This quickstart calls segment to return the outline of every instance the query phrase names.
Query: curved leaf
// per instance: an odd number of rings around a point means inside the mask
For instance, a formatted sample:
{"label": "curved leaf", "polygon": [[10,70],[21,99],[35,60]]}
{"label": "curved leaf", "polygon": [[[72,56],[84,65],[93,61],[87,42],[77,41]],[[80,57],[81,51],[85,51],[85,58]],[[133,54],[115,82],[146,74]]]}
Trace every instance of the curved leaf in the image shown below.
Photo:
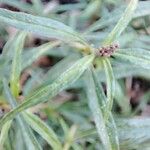
{"label": "curved leaf", "polygon": [[109,45],[118,38],[127,26],[128,24],[131,20],[133,16],[133,15],[138,3],[138,0],[131,0],[129,4],[124,13],[120,19],[117,24],[108,36],[104,41],[103,44],[105,45]]}
{"label": "curved leaf", "polygon": [[109,118],[109,115],[111,111],[113,105],[113,101],[115,93],[115,79],[112,68],[110,62],[107,58],[103,59],[102,58],[102,63],[105,71],[106,77],[107,93],[107,98],[106,107],[106,111],[107,113],[105,114],[106,120]]}

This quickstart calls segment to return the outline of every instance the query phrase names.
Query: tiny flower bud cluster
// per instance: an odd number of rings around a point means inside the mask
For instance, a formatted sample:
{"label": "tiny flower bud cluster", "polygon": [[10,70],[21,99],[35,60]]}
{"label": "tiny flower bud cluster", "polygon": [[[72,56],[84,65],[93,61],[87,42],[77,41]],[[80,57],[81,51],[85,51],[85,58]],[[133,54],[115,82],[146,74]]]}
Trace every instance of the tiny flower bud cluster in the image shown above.
{"label": "tiny flower bud cluster", "polygon": [[119,48],[119,44],[115,43],[115,44],[104,47],[102,47],[98,49],[97,50],[96,55],[99,56],[109,57]]}

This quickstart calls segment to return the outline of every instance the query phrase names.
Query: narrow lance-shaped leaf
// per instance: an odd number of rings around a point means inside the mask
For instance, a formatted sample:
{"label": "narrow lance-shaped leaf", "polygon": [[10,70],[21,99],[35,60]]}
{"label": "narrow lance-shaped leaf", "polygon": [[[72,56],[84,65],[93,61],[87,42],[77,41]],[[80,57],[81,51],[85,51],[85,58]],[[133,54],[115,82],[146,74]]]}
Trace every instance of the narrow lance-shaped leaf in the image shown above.
{"label": "narrow lance-shaped leaf", "polygon": [[94,57],[93,55],[88,55],[90,56],[86,56],[79,60],[75,63],[68,69],[64,72],[51,84],[41,88],[36,91],[31,95],[25,98],[24,102],[4,116],[0,121],[0,127],[6,122],[9,120],[13,119],[18,113],[26,109],[42,102],[44,102],[58,94],[59,92],[63,90],[69,85],[77,80],[88,67],[91,63],[93,61]]}
{"label": "narrow lance-shaped leaf", "polygon": [[[32,131],[26,123],[23,118],[22,115],[18,115],[16,119],[18,124],[19,124],[20,129],[22,134],[24,138],[25,143],[29,150],[31,149],[36,150],[41,150],[41,147],[35,137]],[[14,99],[8,86],[8,84],[5,78],[4,77],[3,82],[4,89],[5,95],[6,97],[8,102],[9,102],[13,109],[14,108],[17,106],[17,103],[15,99]],[[7,121],[5,124],[4,122],[4,127],[6,123],[7,125]],[[13,120],[8,120],[11,121]]]}
{"label": "narrow lance-shaped leaf", "polygon": [[57,136],[53,130],[43,121],[39,118],[33,114],[29,112],[25,112],[27,113],[23,113],[23,115],[26,121],[32,128],[34,130],[44,138],[51,146],[54,150],[62,149],[61,143],[60,142]]}
{"label": "narrow lance-shaped leaf", "polygon": [[[8,72],[11,70],[10,67],[10,63],[9,63],[12,59],[12,58],[14,55],[14,53],[17,47],[16,42],[19,42],[17,41],[22,39],[20,38],[19,40],[19,36],[22,37],[17,33],[15,34],[13,35],[15,36],[10,37],[6,43],[3,48],[2,55],[3,60],[4,58],[3,62],[4,62],[3,70],[3,74],[5,77],[8,76]],[[19,46],[18,47],[19,49]]]}
{"label": "narrow lance-shaped leaf", "polygon": [[94,85],[94,81],[92,77],[92,74],[90,70],[88,70],[85,75],[86,75],[85,82],[86,86],[86,90],[88,101],[89,106],[93,114],[94,119],[96,126],[99,137],[103,144],[104,149],[107,150],[112,150],[112,148],[109,136],[105,125],[105,121],[101,110],[99,106],[98,99],[96,92],[96,90]]}
{"label": "narrow lance-shaped leaf", "polygon": [[[107,121],[106,117],[105,119],[107,130],[109,134],[111,143],[112,143],[112,148],[116,150],[119,150],[119,145],[118,130],[116,126],[116,124],[113,116],[111,112],[109,112],[110,117],[108,121]],[[107,99],[105,95],[104,91],[101,85],[101,83],[98,79],[97,73],[96,75],[94,68],[92,71],[92,75],[96,89],[96,91],[99,101],[100,106],[99,106],[101,109],[103,114],[103,118],[107,112],[107,108],[106,110],[107,104],[106,106],[107,102]]]}
{"label": "narrow lance-shaped leaf", "polygon": [[[3,80],[4,90],[6,97],[8,101],[12,107],[13,108],[15,108],[17,105],[16,99],[13,98],[14,95],[16,97],[17,97],[19,93],[19,81],[21,70],[21,54],[26,35],[28,35],[24,32],[20,32],[14,37],[16,37],[15,41],[12,44],[12,48],[14,51],[14,56],[12,62],[12,70],[10,78],[10,82],[11,92],[8,86],[8,84],[5,79]],[[17,123],[18,123],[20,128],[22,132],[22,134],[26,143],[26,145],[30,150],[30,148],[34,149],[38,149],[40,150],[41,148],[39,144],[34,136],[34,135],[31,130],[23,119],[23,118],[19,116],[21,115],[17,116]],[[12,91],[12,94],[11,93]],[[13,96],[12,95],[13,94]]]}
{"label": "narrow lance-shaped leaf", "polygon": [[116,59],[121,60],[127,61],[133,64],[146,69],[150,69],[150,62],[149,51],[143,50],[139,50],[135,51],[131,49],[132,50],[125,50],[121,49],[113,55]]}
{"label": "narrow lance-shaped leaf", "polygon": [[[121,7],[120,7],[111,12],[110,13],[109,15],[103,18],[103,17],[96,21],[90,26],[86,29],[85,34],[89,33],[90,32],[97,31],[95,30],[101,29],[105,27],[111,25],[109,24],[113,24],[117,23],[118,19],[121,17],[122,9],[123,8],[124,10],[124,6],[123,6]],[[150,14],[150,3],[147,1],[139,1],[138,6],[132,18],[132,19],[136,19],[136,18],[145,16]]]}
{"label": "narrow lance-shaped leaf", "polygon": [[107,100],[102,87],[101,84],[101,82],[99,82],[98,77],[96,74],[94,69],[92,69],[91,72],[92,72],[92,76],[94,83],[94,87],[96,91],[97,96],[99,101],[99,106],[98,104],[99,109],[101,109],[103,116],[103,117],[105,121],[106,128],[109,135],[110,140],[112,148],[112,149],[117,150],[119,150],[119,146],[118,133],[117,129],[113,116],[111,112],[109,112],[109,120],[106,120],[106,118],[104,118],[106,113],[107,113],[106,106]]}
{"label": "narrow lance-shaped leaf", "polygon": [[115,27],[104,41],[103,44],[105,45],[109,45],[118,38],[127,26],[128,24],[131,20],[133,16],[133,15],[138,3],[138,0],[131,0],[123,15],[122,16]]}
{"label": "narrow lance-shaped leaf", "polygon": [[31,32],[39,35],[45,37],[50,38],[54,38],[59,39],[65,42],[79,42],[83,44],[84,46],[89,47],[85,40],[77,33],[74,31],[68,26],[60,22],[55,20],[42,17],[35,16],[28,14],[20,12],[15,12],[0,8],[0,22],[2,22],[17,28],[23,30]]}
{"label": "narrow lance-shaped leaf", "polygon": [[15,43],[14,43],[12,48],[14,52],[14,56],[12,62],[12,66],[10,80],[10,84],[11,90],[14,96],[17,97],[19,93],[20,87],[19,83],[21,70],[21,55],[25,39],[26,35],[26,33],[24,32],[19,32],[17,36],[16,35]]}
{"label": "narrow lance-shaped leaf", "polygon": [[105,115],[106,121],[109,117],[109,115],[111,111],[113,105],[113,101],[115,93],[115,79],[112,68],[110,62],[106,57],[105,59],[103,59],[101,60],[105,71],[106,77],[107,93],[107,98],[106,107],[106,111]]}
{"label": "narrow lance-shaped leaf", "polygon": [[117,51],[115,52],[121,54],[125,54],[139,58],[137,57],[140,57],[142,59],[144,59],[148,61],[149,60],[150,62],[150,51],[142,48],[130,48],[126,49],[120,49]]}

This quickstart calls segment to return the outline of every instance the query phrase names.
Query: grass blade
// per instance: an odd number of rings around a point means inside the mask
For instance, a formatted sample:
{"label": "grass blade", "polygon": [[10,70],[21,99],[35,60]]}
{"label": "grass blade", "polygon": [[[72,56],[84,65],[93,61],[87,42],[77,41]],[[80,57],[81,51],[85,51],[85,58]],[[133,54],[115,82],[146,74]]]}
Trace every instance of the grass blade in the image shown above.
{"label": "grass blade", "polygon": [[117,24],[108,36],[104,41],[103,44],[105,45],[109,45],[117,39],[121,34],[127,26],[128,24],[131,20],[133,16],[133,15],[138,3],[138,0],[131,0],[129,4],[124,13],[120,19]]}
{"label": "grass blade", "polygon": [[86,56],[79,60],[71,66],[68,70],[61,74],[61,76],[59,77],[51,84],[41,88],[33,93],[33,94],[26,98],[25,98],[24,102],[4,116],[0,121],[0,127],[6,122],[9,120],[13,119],[16,115],[17,114],[22,111],[26,109],[42,102],[48,101],[47,100],[47,98],[51,98],[58,94],[58,93],[64,89],[70,84],[76,81],[88,67],[91,63],[93,61],[94,57],[93,55],[88,55],[90,56]]}
{"label": "grass blade", "polygon": [[32,114],[28,112],[24,113],[23,115],[26,121],[32,128],[34,130],[39,134],[51,145],[54,150],[62,149],[61,146],[61,145],[60,141],[59,141],[57,136],[54,131],[39,118],[33,114]]}
{"label": "grass blade", "polygon": [[14,55],[12,62],[12,66],[10,80],[10,87],[12,92],[15,97],[17,97],[19,93],[20,87],[19,83],[21,70],[21,55],[23,47],[25,40],[25,38],[27,34],[25,32],[21,32],[19,33],[18,33],[16,37],[15,42],[13,45]]}
{"label": "grass blade", "polygon": [[7,24],[22,30],[28,31],[48,38],[54,38],[59,39],[65,42],[79,42],[87,46],[87,44],[83,38],[77,33],[71,29],[71,28],[64,24],[55,20],[50,19],[42,17],[35,16],[28,14],[20,12],[15,12],[0,8],[0,21]]}

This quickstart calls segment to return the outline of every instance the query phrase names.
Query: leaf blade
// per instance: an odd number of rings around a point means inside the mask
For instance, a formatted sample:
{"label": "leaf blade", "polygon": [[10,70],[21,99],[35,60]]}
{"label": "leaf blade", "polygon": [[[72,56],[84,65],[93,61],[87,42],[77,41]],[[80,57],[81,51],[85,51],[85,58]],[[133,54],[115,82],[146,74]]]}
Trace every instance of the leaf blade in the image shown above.
{"label": "leaf blade", "polygon": [[87,73],[86,71],[86,76],[85,80],[86,88],[87,86],[86,90],[88,101],[89,106],[93,115],[97,130],[99,137],[103,144],[104,148],[104,149],[108,150],[112,150],[112,148],[108,133],[107,134],[107,130],[105,124],[105,120],[104,120],[102,112],[100,108],[99,109],[98,99],[95,88],[94,87],[94,82],[92,78],[92,74],[90,70],[89,69]]}
{"label": "leaf blade", "polygon": [[113,101],[115,94],[115,79],[112,68],[110,62],[107,58],[103,59],[102,58],[102,63],[105,71],[106,77],[107,92],[107,96],[106,109],[106,115],[105,113],[106,121],[109,117],[109,115],[111,111],[113,105]]}
{"label": "leaf blade", "polygon": [[[108,121],[107,122],[106,118],[104,118],[106,126],[107,131],[109,134],[110,142],[111,140],[112,149],[117,150],[119,150],[119,144],[118,133],[118,129],[117,129],[115,121],[113,116],[111,112],[109,112],[109,116],[110,116]],[[107,116],[105,115],[107,112],[106,108],[107,104],[106,106],[107,102],[107,99],[104,92],[100,82],[99,82],[97,74],[96,74],[94,69],[92,69],[92,75],[93,79],[96,92],[99,102],[99,106],[98,106],[102,111],[103,117]]]}
{"label": "leaf blade", "polygon": [[114,28],[104,41],[103,44],[105,45],[109,45],[118,38],[127,26],[128,24],[131,20],[133,15],[138,3],[138,0],[131,0],[129,4],[124,13]]}
{"label": "leaf blade", "polygon": [[13,44],[14,52],[14,57],[13,57],[11,70],[10,83],[11,90],[14,96],[17,97],[19,93],[20,87],[19,83],[21,70],[21,56],[23,47],[25,40],[27,34],[25,32],[21,32],[17,34],[15,41]]}

